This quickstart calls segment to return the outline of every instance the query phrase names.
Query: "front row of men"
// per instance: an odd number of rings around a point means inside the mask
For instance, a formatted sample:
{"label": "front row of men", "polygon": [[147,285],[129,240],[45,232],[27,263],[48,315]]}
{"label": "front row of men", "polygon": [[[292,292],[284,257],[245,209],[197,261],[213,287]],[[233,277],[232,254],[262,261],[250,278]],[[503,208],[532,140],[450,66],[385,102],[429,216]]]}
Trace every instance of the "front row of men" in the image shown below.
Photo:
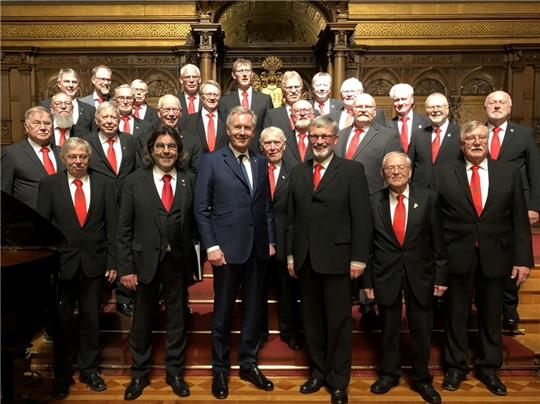
{"label": "front row of men", "polygon": [[[306,395],[328,386],[332,403],[346,403],[352,356],[350,280],[359,277],[367,296],[376,298],[383,318],[383,353],[379,377],[370,390],[383,394],[398,382],[400,373],[398,344],[402,294],[406,303],[414,350],[412,386],[427,402],[441,402],[427,369],[432,324],[431,295],[441,296],[447,288],[448,316],[445,349],[446,374],[442,388],[455,391],[467,373],[467,321],[473,296],[479,315],[480,348],[476,361],[476,375],[494,394],[507,394],[496,373],[502,362],[501,332],[502,291],[505,280],[511,273],[518,285],[526,280],[533,260],[527,210],[518,169],[511,164],[488,159],[488,128],[479,122],[465,123],[458,138],[464,159],[447,162],[436,169],[432,191],[408,184],[412,168],[408,155],[393,151],[384,157],[380,171],[389,188],[370,195],[363,165],[333,153],[340,139],[335,121],[322,115],[309,122],[307,135],[312,157],[288,172],[289,188],[286,244],[281,260],[286,259],[289,275],[298,278],[302,302],[302,318],[306,344],[312,363],[312,374],[299,390]],[[152,312],[160,283],[167,310],[166,381],[178,396],[189,396],[189,387],[182,378],[186,340],[184,310],[187,273],[196,265],[193,243],[196,222],[204,251],[213,267],[215,299],[212,343],[213,393],[216,398],[228,397],[230,319],[239,285],[245,301],[239,352],[240,376],[263,390],[273,390],[273,385],[257,367],[266,265],[282,238],[276,236],[271,199],[275,194],[277,181],[269,182],[267,159],[249,150],[256,124],[256,117],[249,109],[234,107],[227,118],[228,145],[200,157],[197,178],[182,165],[183,143],[176,131],[162,126],[146,142],[145,166],[126,177],[119,188],[103,174],[90,169],[96,148],[81,138],[68,138],[59,157],[68,170],[60,173],[61,160],[53,162],[43,150],[42,163],[59,172],[41,181],[36,207],[63,231],[68,241],[62,250],[59,291],[60,320],[65,327],[71,322],[76,299],[81,313],[81,378],[92,390],[103,391],[107,386],[97,371],[98,338],[98,286],[103,276],[111,283],[118,276],[125,287],[135,291],[135,306],[130,348],[133,357],[132,380],[125,393],[126,400],[138,398],[149,383]],[[68,333],[55,343],[55,398],[67,397],[73,374]],[[40,137],[51,136],[52,121],[46,110],[33,110],[26,123],[38,150]],[[371,109],[371,98],[358,100],[358,116]],[[273,148],[264,132],[260,140],[271,161]],[[111,128],[106,115],[97,123],[104,135]],[[98,150],[106,157],[112,145],[102,138]],[[122,193],[118,212],[116,189]]]}

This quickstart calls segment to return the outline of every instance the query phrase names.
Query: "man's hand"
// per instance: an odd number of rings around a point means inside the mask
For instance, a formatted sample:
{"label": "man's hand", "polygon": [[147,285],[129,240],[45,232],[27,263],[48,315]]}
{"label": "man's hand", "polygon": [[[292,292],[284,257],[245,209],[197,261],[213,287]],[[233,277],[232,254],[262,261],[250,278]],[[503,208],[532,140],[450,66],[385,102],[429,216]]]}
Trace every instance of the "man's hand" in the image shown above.
{"label": "man's hand", "polygon": [[294,262],[290,262],[287,264],[287,268],[290,276],[297,279],[298,278],[294,267]]}
{"label": "man's hand", "polygon": [[276,253],[276,249],[274,245],[273,244],[269,244],[269,256],[271,257],[275,255]]}
{"label": "man's hand", "polygon": [[130,275],[126,275],[122,276],[120,280],[123,286],[124,286],[128,289],[133,290],[135,291],[137,287],[138,283],[138,278],[136,274],[128,274]]}
{"label": "man's hand", "polygon": [[117,271],[114,269],[108,269],[107,271],[106,269],[105,276],[106,278],[109,283],[113,283],[116,279],[117,275]]}
{"label": "man's hand", "polygon": [[363,291],[367,299],[371,301],[375,299],[374,290],[373,288],[364,288]]}
{"label": "man's hand", "polygon": [[363,274],[364,270],[364,268],[356,266],[357,265],[351,265],[350,268],[350,276],[351,280],[353,280],[357,278]]}
{"label": "man's hand", "polygon": [[512,270],[511,280],[512,279],[516,279],[516,286],[518,287],[528,279],[530,272],[530,268],[521,266],[514,266]]}
{"label": "man's hand", "polygon": [[529,210],[528,213],[529,221],[531,225],[537,224],[539,222],[539,218],[540,218],[539,212],[533,210]]}
{"label": "man's hand", "polygon": [[211,265],[214,266],[222,266],[227,264],[223,253],[221,249],[217,249],[217,250],[212,251],[207,254],[207,258]]}
{"label": "man's hand", "polygon": [[438,285],[434,285],[434,296],[441,297],[445,292],[448,288],[447,286]]}

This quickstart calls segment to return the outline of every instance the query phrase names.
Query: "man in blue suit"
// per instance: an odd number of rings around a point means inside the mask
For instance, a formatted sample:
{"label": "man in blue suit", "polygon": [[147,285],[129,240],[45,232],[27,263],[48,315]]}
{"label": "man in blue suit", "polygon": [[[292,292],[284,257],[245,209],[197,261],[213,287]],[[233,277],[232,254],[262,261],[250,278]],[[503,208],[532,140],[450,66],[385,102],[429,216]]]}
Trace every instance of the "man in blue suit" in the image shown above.
{"label": "man in blue suit", "polygon": [[226,122],[229,144],[213,152],[201,155],[195,189],[195,214],[202,244],[206,250],[208,261],[212,264],[214,280],[214,312],[212,332],[212,362],[213,374],[212,393],[218,400],[228,397],[227,377],[230,367],[230,351],[229,338],[233,310],[239,286],[243,287],[243,311],[239,351],[240,378],[249,381],[261,390],[273,391],[273,383],[264,376],[257,366],[258,342],[262,309],[266,266],[269,257],[275,254],[275,239],[266,158],[247,149],[253,139],[257,116],[250,110],[239,106],[231,109]]}

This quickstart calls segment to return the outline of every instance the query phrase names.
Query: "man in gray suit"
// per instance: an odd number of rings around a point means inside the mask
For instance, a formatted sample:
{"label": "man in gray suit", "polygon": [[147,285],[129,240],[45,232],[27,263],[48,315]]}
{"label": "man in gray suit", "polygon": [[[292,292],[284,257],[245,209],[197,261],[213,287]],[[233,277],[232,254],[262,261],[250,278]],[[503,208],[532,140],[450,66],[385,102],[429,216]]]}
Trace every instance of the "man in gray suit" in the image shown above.
{"label": "man in gray suit", "polygon": [[313,100],[312,104],[316,115],[326,115],[343,108],[343,104],[341,100],[330,98],[332,82],[332,76],[326,72],[319,72],[312,77],[312,86]]}
{"label": "man in gray suit", "polygon": [[110,91],[112,80],[112,70],[104,65],[97,65],[92,70],[92,75],[91,80],[94,86],[94,92],[82,98],[79,100],[94,107],[97,109],[100,104],[105,101],[110,101],[111,96]]}

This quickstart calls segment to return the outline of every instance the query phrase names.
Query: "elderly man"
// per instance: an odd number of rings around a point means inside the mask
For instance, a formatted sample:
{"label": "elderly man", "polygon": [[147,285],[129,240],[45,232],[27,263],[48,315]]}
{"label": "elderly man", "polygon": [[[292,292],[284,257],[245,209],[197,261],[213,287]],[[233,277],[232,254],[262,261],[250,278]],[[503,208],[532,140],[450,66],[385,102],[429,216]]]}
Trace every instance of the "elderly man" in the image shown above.
{"label": "elderly man", "polygon": [[286,235],[288,268],[290,275],[299,278],[300,291],[302,299],[302,318],[306,343],[313,366],[311,376],[300,388],[301,393],[307,394],[317,392],[324,384],[330,389],[332,404],[348,403],[347,387],[350,379],[352,353],[350,279],[355,279],[362,274],[368,259],[372,226],[367,183],[362,165],[336,156],[333,150],[337,142],[337,124],[326,116],[319,116],[311,122],[308,129],[313,158],[294,168],[289,178],[289,198]]}
{"label": "elderly man", "polygon": [[79,368],[81,380],[93,391],[102,391],[107,389],[105,382],[98,372],[99,336],[99,319],[98,315],[101,297],[101,288],[103,276],[111,283],[116,279],[116,230],[117,214],[116,193],[114,183],[105,177],[88,170],[88,163],[92,155],[92,148],[84,139],[74,137],[67,140],[59,156],[68,169],[42,179],[39,188],[37,210],[63,233],[67,239],[60,249],[60,265],[58,269],[56,326],[54,344],[54,376],[53,397],[59,400],[68,397],[74,371],[73,366],[72,331],[74,310],[78,308],[80,329]]}
{"label": "elderly man", "polygon": [[180,102],[181,108],[184,114],[189,115],[194,114],[200,110],[201,106],[199,95],[199,86],[201,82],[201,76],[199,68],[192,64],[185,64],[180,71],[180,81],[182,90],[178,94],[178,98]]}
{"label": "elderly man", "polygon": [[181,397],[190,396],[189,387],[183,378],[185,349],[186,345],[185,290],[184,281],[196,265],[196,255],[193,244],[195,233],[193,210],[193,196],[194,174],[180,167],[180,157],[182,153],[182,144],[178,132],[168,127],[162,127],[153,132],[147,144],[148,158],[144,160],[148,164],[144,169],[140,169],[128,176],[122,197],[118,226],[118,242],[119,274],[123,285],[135,292],[135,310],[129,341],[130,350],[133,358],[132,379],[125,392],[124,400],[136,400],[150,382],[152,343],[152,327],[160,284],[166,308],[166,351],[165,355],[166,383],[170,385],[174,393]]}
{"label": "elderly man", "polygon": [[52,113],[53,119],[54,136],[51,138],[51,142],[61,148],[64,145],[65,141],[71,137],[86,137],[91,132],[82,126],[74,126],[72,97],[65,93],[61,92],[54,95],[51,100],[50,109]]}
{"label": "elderly man", "polygon": [[134,94],[133,116],[142,120],[149,125],[152,130],[160,126],[160,120],[158,116],[157,111],[153,108],[146,102],[148,94],[148,88],[147,83],[140,79],[134,79],[130,85],[132,90]]}
{"label": "elderly man", "polygon": [[[61,68],[57,76],[57,84],[59,91],[64,93],[71,97],[73,107],[71,112],[73,117],[73,125],[84,129],[90,131],[93,125],[95,110],[93,106],[86,103],[81,104],[77,98],[79,91],[80,78],[76,71],[70,68]],[[47,109],[51,109],[51,99],[41,101],[41,105]]]}
{"label": "elderly man", "polygon": [[[300,319],[300,308],[298,304],[299,296],[297,280],[289,276],[286,262],[285,231],[289,189],[289,178],[290,168],[283,158],[287,145],[286,137],[281,129],[274,127],[268,127],[262,131],[260,141],[260,147],[268,162],[268,174],[273,207],[277,246],[276,247],[276,255],[269,259],[269,278],[276,280],[279,303],[279,321],[280,337],[291,349],[296,351],[300,349],[300,332],[301,328]],[[264,302],[263,333],[268,333],[267,301]]]}
{"label": "elderly man", "polygon": [[225,126],[226,114],[218,110],[218,105],[220,101],[221,91],[220,84],[212,80],[206,80],[200,87],[200,95],[202,106],[199,112],[185,117],[182,122],[182,131],[183,136],[197,138],[193,140],[199,142],[202,149],[202,153],[212,152],[226,145],[229,140],[225,132]]}
{"label": "elderly man", "polygon": [[330,97],[332,86],[332,77],[329,73],[323,72],[319,72],[314,75],[311,82],[313,98],[312,104],[317,115],[326,115],[343,108],[343,103],[339,100]]}
{"label": "elderly man", "polygon": [[268,391],[273,390],[273,383],[267,379],[257,366],[260,329],[266,267],[269,257],[275,254],[275,237],[266,158],[249,151],[249,146],[254,136],[256,117],[252,111],[239,106],[232,109],[227,119],[228,145],[211,153],[201,154],[195,189],[195,215],[202,243],[213,269],[214,295],[214,311],[212,331],[212,364],[213,374],[212,393],[218,400],[228,397],[228,375],[230,368],[230,348],[229,341],[233,311],[239,286],[243,287],[243,312],[238,353],[241,378],[249,381],[257,388]]}
{"label": "elderly man", "polygon": [[104,65],[97,65],[92,70],[92,74],[91,81],[94,86],[94,90],[93,93],[81,98],[80,101],[95,107],[97,109],[100,104],[106,101],[110,101],[111,96],[110,91],[112,80],[112,70]]}
{"label": "elderly man", "polygon": [[62,170],[64,166],[58,155],[57,150],[51,141],[53,132],[51,113],[42,106],[30,108],[26,111],[24,127],[27,137],[20,142],[2,149],[1,165],[2,171],[1,180],[2,190],[12,195],[24,203],[35,209],[37,205],[38,188],[40,179]]}
{"label": "elderly man", "polygon": [[227,116],[230,110],[236,106],[241,106],[252,110],[257,117],[257,124],[255,130],[255,138],[252,144],[253,148],[258,144],[260,134],[264,127],[264,122],[268,111],[273,108],[272,100],[270,96],[254,90],[252,86],[253,71],[251,61],[244,59],[237,59],[233,64],[232,72],[231,74],[237,85],[237,89],[232,91],[228,94],[221,97],[219,104],[220,112]]}
{"label": "elderly man", "polygon": [[[488,121],[489,138],[488,142],[489,154],[492,160],[497,160],[514,162],[520,169],[522,184],[528,208],[529,221],[531,225],[538,223],[540,207],[540,159],[533,129],[509,121],[512,108],[512,100],[509,94],[503,91],[495,91],[487,96],[484,105]],[[518,290],[515,278],[511,278],[506,281],[504,289],[503,314],[503,325],[512,330],[518,327],[519,319],[517,310],[518,302]]]}
{"label": "elderly man", "polygon": [[292,105],[291,111],[294,130],[286,132],[286,137],[288,146],[284,153],[283,158],[287,163],[288,167],[292,168],[312,157],[311,150],[308,139],[308,127],[314,116],[313,107],[309,101],[305,100],[299,100]]}
{"label": "elderly man", "polygon": [[398,384],[401,372],[399,343],[402,318],[402,302],[404,297],[411,339],[412,374],[410,380],[412,387],[427,403],[441,403],[441,397],[434,388],[428,367],[433,323],[432,296],[440,296],[446,291],[447,257],[438,204],[437,193],[408,184],[412,172],[411,161],[404,152],[390,152],[383,158],[381,173],[389,187],[370,196],[374,227],[371,256],[362,279],[365,295],[371,299],[376,299],[383,326],[383,352],[378,379],[371,385],[371,391],[376,394],[384,394]]}
{"label": "elderly man", "polygon": [[295,71],[286,71],[282,77],[281,86],[284,96],[285,105],[269,110],[264,121],[264,127],[274,126],[280,128],[285,134],[290,133],[291,129],[294,129],[294,123],[292,119],[292,105],[302,97],[303,83],[301,76]]}
{"label": "elderly man", "polygon": [[429,123],[424,116],[416,113],[413,110],[415,104],[414,97],[414,90],[412,86],[406,83],[398,83],[390,89],[389,95],[393,102],[396,115],[388,125],[395,133],[399,135],[403,150],[412,158],[414,157],[414,140],[423,133],[423,130]]}
{"label": "elderly man", "polygon": [[352,110],[354,119],[353,125],[340,131],[338,143],[336,147],[336,154],[341,157],[351,160],[357,161],[363,164],[368,183],[370,193],[374,193],[379,191],[385,186],[384,181],[380,174],[380,169],[383,157],[391,151],[401,151],[401,145],[398,137],[389,129],[375,122],[376,112],[376,104],[374,98],[368,94],[363,93],[356,96],[353,102],[353,106]]}
{"label": "elderly man", "polygon": [[447,327],[444,352],[447,371],[442,386],[445,390],[456,390],[465,378],[468,371],[468,326],[473,296],[477,312],[480,343],[475,362],[476,376],[495,395],[507,395],[506,388],[496,374],[502,362],[501,324],[504,281],[511,275],[518,286],[526,280],[533,262],[531,236],[524,196],[518,167],[511,163],[489,160],[488,155],[488,128],[479,121],[470,121],[461,126],[460,144],[464,159],[451,161],[436,168],[434,188],[438,190],[449,259],[449,269],[447,299]]}
{"label": "elderly man", "polygon": [[132,135],[135,137],[148,139],[152,130],[152,128],[140,118],[134,116],[133,111],[135,96],[134,92],[130,85],[126,84],[123,84],[115,88],[114,92],[113,101],[118,108],[120,114],[119,131],[128,134]]}
{"label": "elderly man", "polygon": [[[454,160],[460,158],[461,152],[459,145],[459,128],[448,120],[449,112],[449,105],[447,99],[443,94],[437,93],[433,93],[426,98],[425,105],[425,111],[430,123],[417,131],[415,135],[414,148],[414,166],[412,182],[417,185],[424,188],[432,188],[435,168],[445,162]],[[418,115],[414,113],[414,118],[418,119]]]}

